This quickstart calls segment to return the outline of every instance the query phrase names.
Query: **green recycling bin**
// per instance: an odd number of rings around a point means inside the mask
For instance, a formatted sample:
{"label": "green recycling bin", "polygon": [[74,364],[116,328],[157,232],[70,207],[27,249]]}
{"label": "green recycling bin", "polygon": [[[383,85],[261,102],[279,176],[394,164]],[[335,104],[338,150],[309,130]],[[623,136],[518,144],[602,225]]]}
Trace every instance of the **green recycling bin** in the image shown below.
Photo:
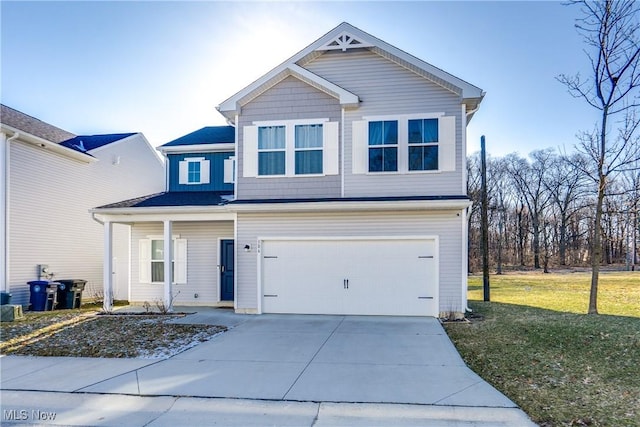
{"label": "green recycling bin", "polygon": [[86,280],[76,279],[66,279],[64,280],[56,280],[60,284],[58,287],[58,293],[57,297],[58,303],[57,309],[73,309],[80,308],[82,300],[82,292],[85,290]]}

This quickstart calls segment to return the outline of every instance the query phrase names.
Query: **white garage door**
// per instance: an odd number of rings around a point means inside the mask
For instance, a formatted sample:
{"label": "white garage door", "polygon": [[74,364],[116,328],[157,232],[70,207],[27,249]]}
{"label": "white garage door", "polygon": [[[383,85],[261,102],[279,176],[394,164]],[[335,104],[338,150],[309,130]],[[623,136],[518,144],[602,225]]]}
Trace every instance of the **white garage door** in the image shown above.
{"label": "white garage door", "polygon": [[435,239],[352,239],[263,240],[261,246],[261,255],[262,312],[269,313],[341,314],[371,315],[405,315],[438,316],[438,293],[437,244]]}

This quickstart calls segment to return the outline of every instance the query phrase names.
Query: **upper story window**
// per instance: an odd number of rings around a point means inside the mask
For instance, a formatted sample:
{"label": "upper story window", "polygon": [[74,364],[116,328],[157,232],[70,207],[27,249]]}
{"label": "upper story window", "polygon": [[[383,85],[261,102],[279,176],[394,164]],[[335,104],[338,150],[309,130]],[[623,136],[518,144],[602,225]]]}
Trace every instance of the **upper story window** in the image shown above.
{"label": "upper story window", "polygon": [[287,120],[272,122],[256,122],[251,126],[244,126],[242,133],[242,160],[239,172],[242,177],[284,177],[337,175],[339,166],[339,152],[338,148],[339,134],[339,123],[330,121],[326,119],[302,119],[300,120]]}
{"label": "upper story window", "polygon": [[369,146],[369,172],[387,172],[392,171],[394,172],[398,170],[398,122],[394,120],[389,121],[373,121],[369,122],[368,144]]}
{"label": "upper story window", "polygon": [[208,184],[210,181],[210,161],[202,157],[186,157],[179,162],[179,184],[185,184],[189,185],[200,184]]}
{"label": "upper story window", "polygon": [[351,169],[353,174],[374,174],[382,172],[403,174],[408,173],[445,172],[456,170],[456,116],[445,116],[443,112],[392,116],[366,117],[362,120],[352,121],[352,156]]}
{"label": "upper story window", "polygon": [[286,143],[285,126],[264,126],[258,128],[258,175],[264,176],[271,175],[285,175],[286,167]]}
{"label": "upper story window", "polygon": [[408,168],[410,171],[431,170],[438,170],[438,119],[418,119],[408,121]]}
{"label": "upper story window", "polygon": [[199,162],[188,162],[188,183],[192,184],[196,183],[200,183],[201,179],[201,163]]}
{"label": "upper story window", "polygon": [[323,128],[322,124],[316,124],[312,125],[295,125],[295,175],[312,174],[322,174],[323,170]]}

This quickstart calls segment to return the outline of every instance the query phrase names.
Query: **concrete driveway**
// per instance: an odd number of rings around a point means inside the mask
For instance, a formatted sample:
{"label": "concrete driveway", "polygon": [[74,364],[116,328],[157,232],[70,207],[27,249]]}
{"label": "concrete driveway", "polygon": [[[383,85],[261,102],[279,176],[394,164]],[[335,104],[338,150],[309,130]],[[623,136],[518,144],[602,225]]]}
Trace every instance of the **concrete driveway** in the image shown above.
{"label": "concrete driveway", "polygon": [[273,315],[247,316],[221,310],[203,310],[177,321],[183,323],[213,323],[231,326],[230,330],[189,350],[165,360],[2,357],[2,390],[21,391],[55,391],[142,396],[174,396],[198,398],[225,398],[288,402],[322,402],[372,404],[415,404],[439,407],[466,407],[516,411],[526,418],[516,405],[467,368],[437,320],[432,318],[294,315]]}

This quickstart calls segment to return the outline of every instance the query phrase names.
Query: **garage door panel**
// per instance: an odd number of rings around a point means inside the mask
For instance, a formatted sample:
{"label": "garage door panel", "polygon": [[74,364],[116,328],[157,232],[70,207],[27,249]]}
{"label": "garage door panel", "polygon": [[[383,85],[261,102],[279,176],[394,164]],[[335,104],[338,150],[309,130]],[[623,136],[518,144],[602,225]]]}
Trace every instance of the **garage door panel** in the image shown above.
{"label": "garage door panel", "polygon": [[437,250],[435,240],[417,239],[355,239],[351,240],[282,240],[264,241],[262,245],[262,272],[263,312],[330,314],[437,315],[437,268],[436,264]]}

